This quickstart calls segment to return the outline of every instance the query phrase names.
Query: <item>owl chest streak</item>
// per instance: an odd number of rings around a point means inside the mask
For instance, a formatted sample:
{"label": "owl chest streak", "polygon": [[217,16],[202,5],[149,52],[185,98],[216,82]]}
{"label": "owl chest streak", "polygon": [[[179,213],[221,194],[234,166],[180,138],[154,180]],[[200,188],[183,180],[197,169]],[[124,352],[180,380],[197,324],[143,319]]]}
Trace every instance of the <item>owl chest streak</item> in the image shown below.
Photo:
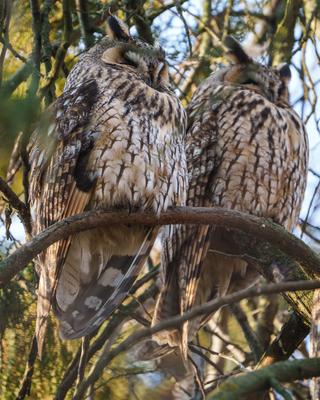
{"label": "owl chest streak", "polygon": [[111,92],[107,94],[106,98],[115,98],[114,100],[97,105],[98,115],[94,129],[97,133],[89,164],[92,176],[96,178],[96,185],[91,204],[95,207],[103,205],[107,207],[118,206],[150,207],[158,211],[165,208],[179,198],[179,189],[180,183],[179,168],[182,148],[178,146],[179,139],[174,134],[179,128],[172,119],[162,120],[162,116],[157,115],[157,107],[162,104],[162,112],[165,113],[170,100],[164,96],[152,107],[147,107],[134,101],[140,95],[140,99],[145,99],[148,93],[141,96],[142,89],[133,84],[127,99],[122,99],[118,92],[117,97]]}
{"label": "owl chest streak", "polygon": [[269,105],[261,104],[254,109],[242,114],[240,109],[235,115],[230,117],[230,113],[220,113],[218,120],[218,138],[216,150],[217,158],[217,166],[211,190],[213,203],[226,208],[236,209],[257,215],[272,218],[277,222],[284,225],[287,229],[291,229],[296,221],[297,215],[301,202],[301,193],[304,179],[301,175],[301,147],[299,141],[293,141],[292,136],[295,132],[290,132],[285,115]]}

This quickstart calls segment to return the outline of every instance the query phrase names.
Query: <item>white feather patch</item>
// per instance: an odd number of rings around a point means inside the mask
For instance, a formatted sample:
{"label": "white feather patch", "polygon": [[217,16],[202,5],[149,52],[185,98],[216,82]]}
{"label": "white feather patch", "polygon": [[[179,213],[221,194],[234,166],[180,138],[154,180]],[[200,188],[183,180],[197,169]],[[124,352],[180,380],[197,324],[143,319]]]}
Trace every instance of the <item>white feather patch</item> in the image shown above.
{"label": "white feather patch", "polygon": [[99,279],[99,284],[103,286],[106,286],[117,287],[119,283],[123,278],[123,274],[117,269],[110,267],[109,266]]}
{"label": "white feather patch", "polygon": [[98,310],[102,302],[102,300],[95,296],[90,296],[85,300],[85,304],[88,308]]}

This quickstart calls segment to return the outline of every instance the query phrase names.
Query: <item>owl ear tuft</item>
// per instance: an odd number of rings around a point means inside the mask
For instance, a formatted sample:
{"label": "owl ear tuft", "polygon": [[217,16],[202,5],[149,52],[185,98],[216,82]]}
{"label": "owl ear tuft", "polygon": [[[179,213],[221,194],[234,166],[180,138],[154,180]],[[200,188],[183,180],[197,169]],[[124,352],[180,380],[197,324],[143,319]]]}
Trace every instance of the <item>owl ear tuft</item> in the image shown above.
{"label": "owl ear tuft", "polygon": [[289,64],[285,63],[282,63],[276,67],[279,73],[281,78],[286,81],[289,82],[291,78],[291,72]]}
{"label": "owl ear tuft", "polygon": [[238,41],[233,37],[228,35],[224,38],[223,43],[224,46],[226,50],[226,55],[231,61],[236,63],[239,64],[247,64],[251,62],[251,59],[246,53]]}
{"label": "owl ear tuft", "polygon": [[111,14],[110,15],[107,20],[107,33],[109,37],[113,40],[118,40],[122,41],[127,42],[131,40],[131,37],[129,33],[129,29],[128,27],[123,21],[116,17]]}

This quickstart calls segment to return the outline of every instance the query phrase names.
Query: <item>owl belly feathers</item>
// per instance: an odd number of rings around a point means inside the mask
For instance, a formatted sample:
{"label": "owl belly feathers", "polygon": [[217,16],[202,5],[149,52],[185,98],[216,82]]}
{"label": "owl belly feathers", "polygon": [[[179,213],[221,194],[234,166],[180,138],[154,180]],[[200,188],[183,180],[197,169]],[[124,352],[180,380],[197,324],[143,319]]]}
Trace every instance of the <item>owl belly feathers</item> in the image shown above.
{"label": "owl belly feathers", "polygon": [[[287,122],[291,114],[285,109],[281,109],[256,93],[246,90],[237,90],[221,108],[217,117],[219,128],[219,134],[216,146],[216,168],[209,195],[213,205],[250,213],[254,215],[273,219],[277,223],[282,224],[286,229],[291,230],[296,222],[302,199],[301,193],[304,189],[304,184],[300,169],[303,163],[305,148],[303,144],[296,146],[292,143],[292,136],[295,132]],[[228,107],[239,110],[237,115],[233,116],[224,112]],[[250,109],[250,113],[245,113],[246,109]]]}

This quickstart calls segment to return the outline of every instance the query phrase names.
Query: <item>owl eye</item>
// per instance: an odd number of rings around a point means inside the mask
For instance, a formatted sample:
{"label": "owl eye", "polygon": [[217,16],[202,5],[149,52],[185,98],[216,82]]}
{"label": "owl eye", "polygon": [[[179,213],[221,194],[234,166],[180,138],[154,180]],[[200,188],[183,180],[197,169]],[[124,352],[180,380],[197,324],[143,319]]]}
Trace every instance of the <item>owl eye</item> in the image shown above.
{"label": "owl eye", "polygon": [[257,85],[257,81],[256,83],[253,79],[248,78],[248,79],[241,83],[244,85],[251,85],[249,84],[253,85]]}
{"label": "owl eye", "polygon": [[125,64],[128,65],[132,66],[133,67],[138,68],[139,65],[138,62],[135,61],[125,55],[124,58]]}

